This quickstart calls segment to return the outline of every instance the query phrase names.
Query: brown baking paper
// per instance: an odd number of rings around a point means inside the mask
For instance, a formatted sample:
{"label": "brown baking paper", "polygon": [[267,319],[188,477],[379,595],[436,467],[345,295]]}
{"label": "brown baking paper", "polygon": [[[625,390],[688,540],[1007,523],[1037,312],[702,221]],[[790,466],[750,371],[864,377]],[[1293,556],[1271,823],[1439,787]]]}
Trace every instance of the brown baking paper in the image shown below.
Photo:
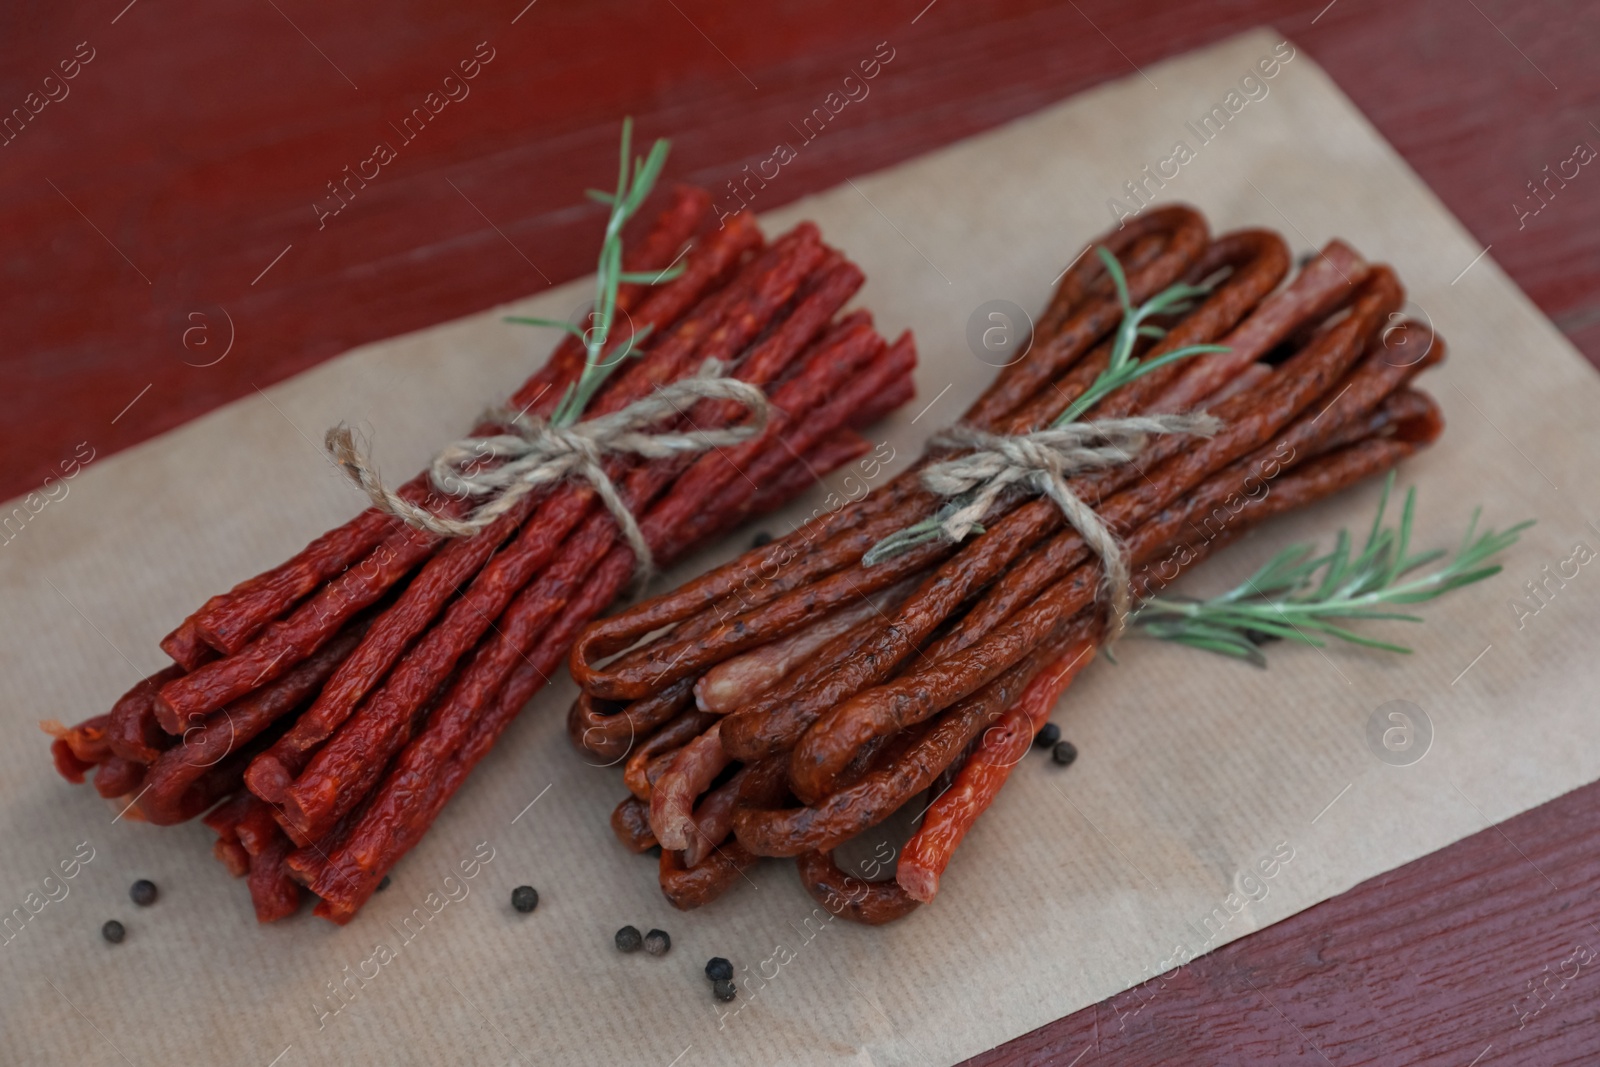
{"label": "brown baking paper", "polygon": [[[1427,624],[1368,624],[1415,647],[1415,654],[1273,646],[1266,672],[1190,649],[1129,640],[1075,684],[1054,717],[1083,754],[1069,770],[1032,755],[958,853],[936,903],[885,929],[858,928],[814,909],[788,862],[765,862],[716,906],[680,915],[660,897],[652,860],[624,853],[606,823],[623,790],[616,772],[587,766],[562,736],[573,687],[564,677],[534,703],[356,921],[341,929],[305,914],[268,928],[255,925],[244,883],[225,876],[199,823],[161,830],[122,819],[87,787],[69,787],[51,770],[39,718],[74,721],[105,709],[137,677],[163,664],[156,640],[206,596],[285,557],[360,505],[317,446],[325,427],[346,419],[370,431],[385,469],[407,474],[523,378],[550,340],[500,321],[508,307],[363,348],[122,454],[92,459],[0,549],[0,802],[0,909],[13,915],[0,951],[0,1061],[9,1064],[544,1064],[949,1063],[1039,1026],[1599,776],[1600,734],[1590,697],[1599,685],[1600,563],[1596,564],[1600,386],[1591,370],[1305,55],[1263,30],[1135,74],[983,136],[787,207],[764,220],[769,232],[808,217],[871,278],[860,298],[886,333],[914,326],[922,355],[918,400],[880,429],[903,466],[995,373],[968,345],[969,317],[990,299],[1038,309],[1064,266],[1111,221],[1110,197],[1134,207],[1124,183],[1168,173],[1159,195],[1199,204],[1218,228],[1271,225],[1305,251],[1336,235],[1400,269],[1417,316],[1429,318],[1453,346],[1448,364],[1423,378],[1450,420],[1441,444],[1403,467],[1401,482],[1421,487],[1418,544],[1453,545],[1475,504],[1495,527],[1537,517],[1498,577],[1421,607]],[[1367,522],[1378,493],[1371,484],[1260,530],[1209,564],[1190,591],[1222,589],[1280,546]],[[666,957],[618,954],[611,936],[623,924],[672,933]],[[583,300],[585,282],[515,305],[518,313],[564,317]],[[715,1003],[701,967],[716,954],[736,963],[739,1000]],[[1369,719],[1391,700],[1411,703],[1412,749],[1384,716],[1369,743]],[[542,894],[535,914],[514,914],[508,894],[525,882]],[[127,886],[145,876],[161,887],[154,907],[133,907]],[[765,526],[779,531],[820,505],[821,490]],[[701,568],[741,549],[749,532],[702,554]],[[241,322],[233,360],[250,359],[249,323]],[[120,946],[100,939],[110,917],[128,928]],[[1277,50],[1275,76],[1240,83]],[[88,456],[103,428],[83,427]]]}

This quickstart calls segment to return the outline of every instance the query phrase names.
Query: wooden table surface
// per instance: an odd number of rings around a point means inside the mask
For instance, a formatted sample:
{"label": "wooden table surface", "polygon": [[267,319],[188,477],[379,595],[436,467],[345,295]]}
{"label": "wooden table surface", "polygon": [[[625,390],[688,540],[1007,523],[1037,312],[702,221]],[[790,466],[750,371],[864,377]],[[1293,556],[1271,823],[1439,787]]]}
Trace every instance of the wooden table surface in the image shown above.
{"label": "wooden table surface", "polygon": [[[1096,83],[1262,23],[1272,23],[1322,65],[1516,281],[1592,361],[1600,362],[1600,183],[1586,173],[1537,202],[1528,186],[1584,142],[1600,147],[1600,3],[1556,0],[1230,0],[1223,2],[972,0],[767,0],[488,0],[317,5],[303,0],[104,0],[75,4],[12,0],[0,23],[0,230],[4,235],[0,498],[31,490],[84,440],[103,455],[131,445],[359,344],[467,314],[588,272],[602,222],[599,208],[579,205],[581,189],[612,166],[618,117],[633,113],[643,135],[674,138],[669,178],[721,188],[880,41],[897,50],[893,70],[760,194],[762,210],[1036,110]],[[974,1063],[1273,1063],[1494,1065],[1592,1063],[1600,1056],[1600,975],[1569,961],[1599,954],[1600,785],[1591,785],[1384,876],[1135,989],[988,1052]],[[477,54],[479,76],[336,215],[318,219],[333,182],[462,61]]]}

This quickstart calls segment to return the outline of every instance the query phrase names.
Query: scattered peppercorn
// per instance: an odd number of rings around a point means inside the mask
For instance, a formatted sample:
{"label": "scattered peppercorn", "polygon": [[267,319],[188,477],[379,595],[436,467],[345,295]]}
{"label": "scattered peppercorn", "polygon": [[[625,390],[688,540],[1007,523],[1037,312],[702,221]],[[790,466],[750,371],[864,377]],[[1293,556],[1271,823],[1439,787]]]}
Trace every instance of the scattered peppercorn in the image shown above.
{"label": "scattered peppercorn", "polygon": [[1056,743],[1052,749],[1052,758],[1058,765],[1067,766],[1074,762],[1078,754],[1078,750],[1071,742],[1062,740]]}
{"label": "scattered peppercorn", "polygon": [[643,948],[650,954],[654,956],[664,955],[670,948],[670,936],[664,931],[657,929],[653,929],[643,938]]}
{"label": "scattered peppercorn", "polygon": [[753,548],[760,548],[770,543],[773,539],[772,535],[768,532],[764,530],[756,533],[752,539],[751,544]]}
{"label": "scattered peppercorn", "polygon": [[712,957],[705,966],[705,975],[714,982],[731,980],[733,973],[733,967],[728,959],[720,957]]}
{"label": "scattered peppercorn", "polygon": [[116,920],[109,920],[103,924],[101,932],[104,939],[113,944],[119,943],[123,941],[126,933],[123,924]]}
{"label": "scattered peppercorn", "polygon": [[530,886],[524,885],[514,888],[511,897],[511,902],[514,909],[521,913],[530,913],[537,908],[539,900],[539,895],[536,889]]}
{"label": "scattered peppercorn", "polygon": [[155,884],[147,879],[141,879],[134,882],[130,888],[130,897],[135,904],[142,907],[151,905],[157,900],[158,890]]}
{"label": "scattered peppercorn", "polygon": [[714,994],[718,1000],[725,1002],[735,999],[737,991],[735,984],[731,979],[719,979],[714,982],[713,988]]}
{"label": "scattered peppercorn", "polygon": [[1248,629],[1243,632],[1246,639],[1256,646],[1260,646],[1283,639],[1280,635],[1266,632],[1255,629]]}
{"label": "scattered peppercorn", "polygon": [[1056,724],[1048,722],[1035,734],[1034,745],[1041,748],[1050,748],[1055,745],[1060,738],[1060,729]]}
{"label": "scattered peppercorn", "polygon": [[641,933],[637,928],[631,925],[626,925],[617,931],[614,938],[616,946],[620,951],[627,953],[635,952],[641,947],[643,940]]}
{"label": "scattered peppercorn", "polygon": [[385,875],[381,880],[377,887],[376,891],[380,892],[388,888],[391,882],[391,876]]}

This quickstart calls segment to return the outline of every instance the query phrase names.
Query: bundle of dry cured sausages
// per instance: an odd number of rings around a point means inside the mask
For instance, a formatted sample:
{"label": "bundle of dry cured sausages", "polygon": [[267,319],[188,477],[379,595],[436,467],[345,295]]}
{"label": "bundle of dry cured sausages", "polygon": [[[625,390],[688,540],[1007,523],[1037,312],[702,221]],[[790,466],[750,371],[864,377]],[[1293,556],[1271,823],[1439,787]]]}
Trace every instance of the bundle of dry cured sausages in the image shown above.
{"label": "bundle of dry cured sausages", "polygon": [[[635,570],[633,554],[589,483],[568,482],[528,495],[481,533],[452,540],[421,531],[373,508],[314,541],[289,561],[212,598],[160,643],[174,664],[140,681],[107,712],[71,728],[49,723],[57,769],[76,783],[92,768],[98,792],[134,803],[130,816],[165,825],[201,816],[218,834],[214,852],[236,876],[247,874],[257,917],[270,922],[296,910],[304,887],[320,899],[315,913],[341,923],[351,919],[563,658],[577,633],[613,601]],[[871,447],[858,431],[911,398],[916,354],[909,334],[887,344],[863,310],[840,314],[864,275],[806,222],[768,244],[748,214],[713,222],[706,192],[681,188],[623,262],[628,272],[662,271],[681,261],[681,273],[657,285],[623,284],[616,301],[641,344],[588,405],[588,415],[613,413],[717,359],[771,400],[766,430],[736,446],[667,459],[607,459],[607,470],[657,562],[671,561],[714,534],[781,504]],[[512,398],[509,407],[548,416],[584,368],[584,345],[570,336]],[[736,425],[745,412],[733,402],[703,400],[684,414],[678,427],[706,430]],[[424,473],[402,487],[401,495],[438,513],[460,517],[470,502],[441,493]],[[503,432],[486,422],[473,435]]]}
{"label": "bundle of dry cured sausages", "polygon": [[[1102,567],[1049,498],[1014,491],[994,504],[979,533],[958,545],[935,540],[866,566],[862,556],[883,538],[933,514],[940,505],[914,469],[864,497],[671,592],[588,627],[574,645],[571,666],[583,692],[569,715],[569,734],[584,752],[622,764],[630,794],[613,812],[613,832],[635,852],[660,844],[659,880],[667,898],[682,909],[702,905],[729,889],[759,857],[795,857],[807,892],[838,914],[867,923],[890,922],[931,899],[958,843],[995,797],[1068,683],[1106,638]],[[1151,210],[1095,242],[1118,258],[1135,306],[1177,282],[1210,283],[1209,293],[1142,343],[1146,362],[1184,346],[1216,342],[1228,349],[1176,360],[1110,392],[1084,419],[1207,410],[1222,422],[1214,437],[1160,435],[1130,463],[1074,477],[1069,485],[1109,526],[1127,550],[1134,604],[1252,525],[1392,468],[1443,431],[1439,409],[1410,380],[1445,352],[1425,326],[1402,320],[1403,290],[1393,271],[1335,240],[1296,271],[1283,238],[1254,228],[1213,237],[1198,212],[1176,206]],[[1106,369],[1123,309],[1109,271],[1096,255],[1083,255],[1067,273],[1038,321],[1026,357],[1004,369],[962,417],[965,426],[997,434],[1023,434],[1050,424]],[[887,881],[847,877],[834,860],[834,849],[923,796],[932,800]]]}

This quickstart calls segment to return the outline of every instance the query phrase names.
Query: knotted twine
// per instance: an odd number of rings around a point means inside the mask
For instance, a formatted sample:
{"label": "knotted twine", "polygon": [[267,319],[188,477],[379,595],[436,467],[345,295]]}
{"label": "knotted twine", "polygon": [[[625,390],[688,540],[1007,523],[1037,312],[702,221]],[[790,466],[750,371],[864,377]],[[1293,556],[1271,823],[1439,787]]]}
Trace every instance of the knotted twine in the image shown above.
{"label": "knotted twine", "polygon": [[[769,401],[758,387],[723,375],[724,364],[709,358],[694,376],[663,386],[616,412],[557,427],[544,418],[509,409],[490,410],[480,421],[505,428],[507,432],[463,438],[441,449],[430,465],[431,482],[442,494],[488,500],[457,520],[408,501],[384,485],[370,459],[357,447],[350,429],[341,425],[328,430],[324,444],[338,465],[368,495],[374,506],[416,528],[447,537],[469,537],[481,532],[540,487],[564,480],[588,482],[617,523],[624,541],[634,553],[639,578],[653,572],[654,559],[635,518],[603,467],[604,456],[626,454],[654,460],[736,444],[763,433],[769,417]],[[651,427],[684,413],[698,400],[731,400],[750,412],[748,422],[724,429],[685,432],[651,431]]]}
{"label": "knotted twine", "polygon": [[1067,482],[1073,475],[1120,466],[1131,461],[1145,448],[1151,435],[1166,434],[1214,435],[1223,424],[1204,412],[1128,417],[1070,424],[1020,435],[997,435],[959,424],[932,437],[930,447],[973,450],[960,456],[931,464],[922,474],[922,482],[931,492],[954,499],[933,519],[944,539],[958,543],[976,528],[1001,494],[1015,485],[1050,498],[1087,546],[1102,560],[1111,606],[1107,643],[1121,634],[1130,605],[1130,568],[1124,546],[1098,513],[1074,493]]}

